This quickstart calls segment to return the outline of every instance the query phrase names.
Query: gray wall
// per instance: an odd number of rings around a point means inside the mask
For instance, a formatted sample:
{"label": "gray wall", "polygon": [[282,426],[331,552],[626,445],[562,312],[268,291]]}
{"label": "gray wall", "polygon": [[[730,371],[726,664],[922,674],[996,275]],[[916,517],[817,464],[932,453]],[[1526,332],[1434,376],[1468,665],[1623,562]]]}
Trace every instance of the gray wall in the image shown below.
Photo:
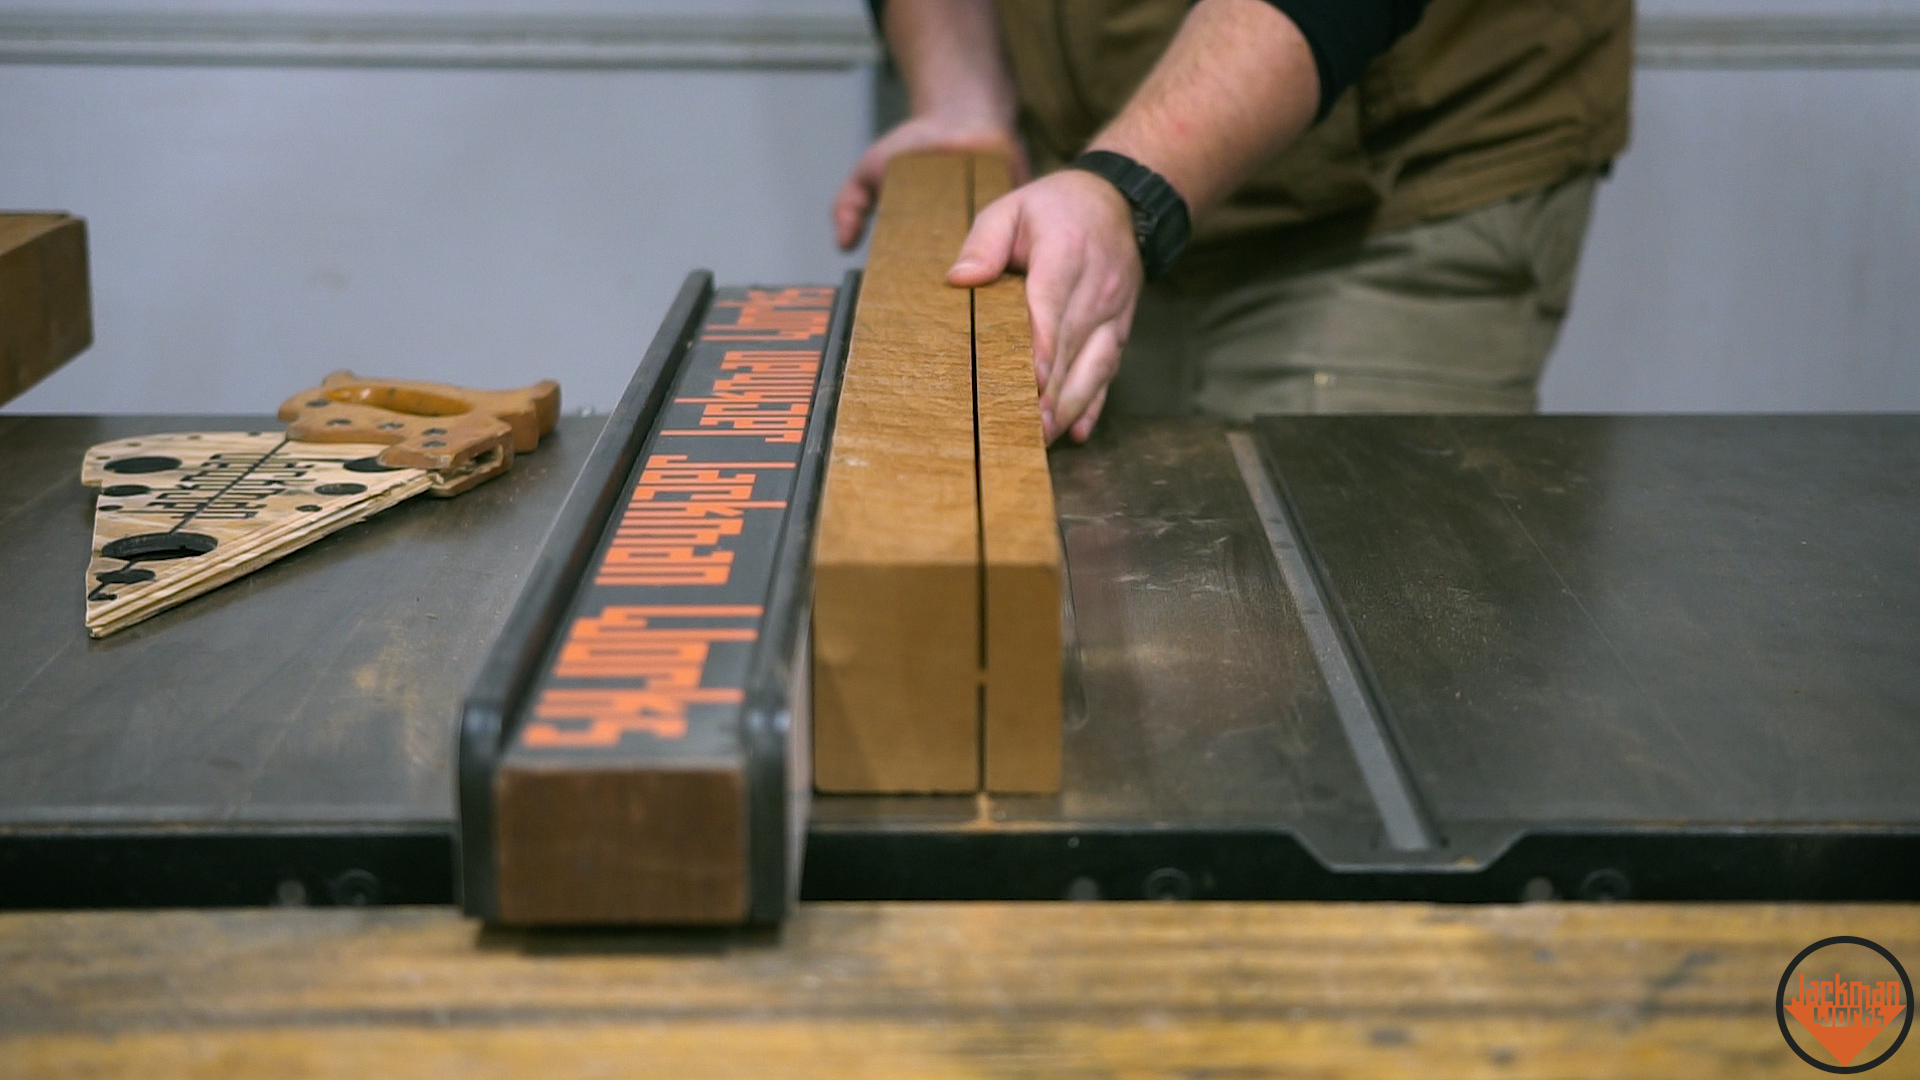
{"label": "gray wall", "polygon": [[[1914,0],[1664,1],[1642,4],[1642,65],[1636,78],[1633,142],[1600,192],[1568,323],[1542,389],[1542,408],[1554,411],[1727,411],[1912,410],[1920,408],[1920,66],[1920,4]],[[1713,25],[1663,23],[1661,16],[1817,12],[1816,20],[1723,24],[1721,37],[1763,44],[1713,49]]]}
{"label": "gray wall", "polygon": [[[679,22],[631,26],[636,56],[600,56],[587,34],[571,40],[556,5],[461,2],[466,11],[533,11],[506,29],[552,33],[547,55],[520,56],[450,10],[455,4],[326,3],[331,15],[409,8],[435,16],[423,36],[342,48],[348,57],[383,48],[402,54],[400,66],[338,67],[338,57],[289,55],[301,65],[0,63],[0,207],[66,209],[88,217],[96,307],[96,346],[11,406],[16,411],[266,411],[338,367],[496,387],[557,377],[567,405],[611,406],[687,271],[710,267],[727,283],[832,281],[857,262],[832,247],[826,207],[868,130],[870,69],[839,60],[831,35],[810,29],[816,56],[701,55],[700,47],[726,54],[725,33]],[[149,25],[108,36],[99,51],[204,47],[255,55],[287,45],[272,18],[205,25],[174,47]],[[589,15],[675,15],[671,4],[571,4]],[[865,39],[859,0],[820,7]],[[704,16],[737,14],[756,5],[682,4]],[[768,3],[782,15],[808,14],[806,4]],[[644,53],[648,38],[666,37],[665,52]]]}
{"label": "gray wall", "polygon": [[[69,0],[52,23],[0,2],[0,207],[69,209],[90,218],[98,342],[89,353],[13,404],[12,411],[264,411],[335,367],[497,385],[559,377],[570,405],[611,405],[684,272],[709,266],[730,282],[832,281],[854,261],[832,250],[825,207],[872,123],[860,0],[749,2],[319,0],[248,3]],[[1542,395],[1550,410],[1920,409],[1920,204],[1912,178],[1920,175],[1920,0],[1875,3],[1664,0],[1646,5],[1634,145],[1602,191],[1571,318]],[[1694,24],[1670,18],[1745,14],[1774,22]],[[1865,18],[1878,30],[1850,46],[1844,20]],[[415,16],[412,23],[366,23],[381,14]]]}

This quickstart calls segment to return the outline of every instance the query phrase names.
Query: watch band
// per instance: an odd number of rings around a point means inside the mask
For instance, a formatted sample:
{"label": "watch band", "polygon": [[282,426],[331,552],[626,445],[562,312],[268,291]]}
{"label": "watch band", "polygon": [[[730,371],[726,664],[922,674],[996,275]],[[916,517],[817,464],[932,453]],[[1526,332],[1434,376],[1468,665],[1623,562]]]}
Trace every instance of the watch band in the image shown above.
{"label": "watch band", "polygon": [[1093,173],[1114,185],[1131,206],[1135,238],[1147,280],[1155,279],[1175,261],[1189,239],[1191,226],[1186,202],[1167,180],[1153,170],[1129,157],[1115,152],[1097,150],[1085,153],[1074,160],[1069,167]]}

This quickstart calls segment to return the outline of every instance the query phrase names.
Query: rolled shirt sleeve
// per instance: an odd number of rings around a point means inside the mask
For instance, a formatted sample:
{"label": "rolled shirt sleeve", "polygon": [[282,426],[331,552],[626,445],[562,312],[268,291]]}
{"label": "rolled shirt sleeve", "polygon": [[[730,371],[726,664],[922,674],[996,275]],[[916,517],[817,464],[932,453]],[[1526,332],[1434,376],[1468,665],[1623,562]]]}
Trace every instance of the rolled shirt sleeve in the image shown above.
{"label": "rolled shirt sleeve", "polygon": [[1424,11],[1428,0],[1266,0],[1293,21],[1307,41],[1315,62],[1320,88],[1318,117],[1324,117],[1340,94],[1360,77],[1366,66],[1414,26]]}
{"label": "rolled shirt sleeve", "polygon": [[[1326,116],[1336,98],[1361,75],[1367,65],[1419,22],[1429,0],[1265,0],[1294,21],[1305,38],[1314,57],[1320,90],[1317,119]],[[866,0],[876,33],[882,33],[885,0]]]}

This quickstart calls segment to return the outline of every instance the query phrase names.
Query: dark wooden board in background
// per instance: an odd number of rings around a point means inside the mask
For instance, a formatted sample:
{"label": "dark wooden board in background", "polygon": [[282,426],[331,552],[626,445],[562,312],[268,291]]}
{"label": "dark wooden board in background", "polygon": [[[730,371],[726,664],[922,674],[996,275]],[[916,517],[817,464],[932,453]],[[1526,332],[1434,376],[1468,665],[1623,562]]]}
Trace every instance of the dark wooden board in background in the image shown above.
{"label": "dark wooden board in background", "polygon": [[0,213],[0,405],[19,395],[87,348],[93,339],[86,225],[82,219],[59,213]]}

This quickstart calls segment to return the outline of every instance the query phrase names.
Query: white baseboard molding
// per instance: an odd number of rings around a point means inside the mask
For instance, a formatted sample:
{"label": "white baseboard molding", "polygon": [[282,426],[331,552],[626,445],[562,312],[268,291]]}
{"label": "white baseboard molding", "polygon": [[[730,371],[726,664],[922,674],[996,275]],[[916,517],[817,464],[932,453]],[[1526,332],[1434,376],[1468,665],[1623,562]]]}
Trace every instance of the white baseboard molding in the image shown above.
{"label": "white baseboard molding", "polygon": [[1829,16],[1730,16],[1720,17],[1646,16],[1639,20],[1635,61],[1645,69],[1892,69],[1920,67],[1920,17],[1896,15]]}
{"label": "white baseboard molding", "polygon": [[228,66],[495,68],[514,69],[844,69],[874,63],[880,54],[865,17],[710,17],[694,16],[554,17],[534,15],[362,16],[155,14],[135,15],[0,11],[0,63]]}
{"label": "white baseboard molding", "polygon": [[[694,16],[556,17],[539,15],[339,16],[284,14],[87,14],[0,10],[0,63],[245,66],[832,70],[875,63],[880,51],[865,17],[716,17]],[[1653,17],[1639,19],[1636,62],[1649,69],[1876,69],[1920,67],[1920,17],[1895,15]]]}

